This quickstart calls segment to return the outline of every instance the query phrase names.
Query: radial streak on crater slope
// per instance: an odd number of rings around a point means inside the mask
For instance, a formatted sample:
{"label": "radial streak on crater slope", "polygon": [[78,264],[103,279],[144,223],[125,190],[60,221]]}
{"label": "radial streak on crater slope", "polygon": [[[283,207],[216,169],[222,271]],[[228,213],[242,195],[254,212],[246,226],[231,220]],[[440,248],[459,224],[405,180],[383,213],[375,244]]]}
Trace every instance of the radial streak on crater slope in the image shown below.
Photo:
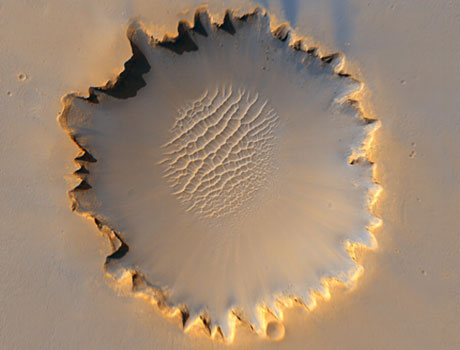
{"label": "radial streak on crater slope", "polygon": [[[270,29],[269,16],[261,10],[239,17],[227,12],[222,25],[212,23],[206,11],[198,10],[193,27],[181,21],[178,37],[155,41],[140,24],[133,25],[128,32],[137,62],[144,62],[140,71],[127,61],[125,68],[136,72],[136,87],[123,94],[130,76],[122,73],[116,83],[90,89],[90,98],[84,99],[74,94],[67,95],[59,121],[83,153],[76,160],[87,171],[76,171],[83,183],[70,192],[73,210],[92,219],[113,243],[114,252],[106,261],[106,271],[114,279],[131,287],[134,295],[148,299],[169,316],[181,316],[185,329],[200,325],[212,335],[232,340],[235,321],[244,321],[259,333],[275,340],[283,337],[281,304],[294,298],[312,309],[316,294],[328,295],[327,280],[331,278],[350,284],[361,270],[350,255],[355,245],[376,246],[368,227],[379,222],[369,212],[377,190],[372,181],[372,165],[367,159],[367,149],[378,124],[362,116],[355,98],[362,85],[342,72],[343,56],[337,53],[320,58],[314,50],[305,50],[301,41],[292,42],[292,33],[285,27]],[[118,96],[111,90],[116,87]]]}

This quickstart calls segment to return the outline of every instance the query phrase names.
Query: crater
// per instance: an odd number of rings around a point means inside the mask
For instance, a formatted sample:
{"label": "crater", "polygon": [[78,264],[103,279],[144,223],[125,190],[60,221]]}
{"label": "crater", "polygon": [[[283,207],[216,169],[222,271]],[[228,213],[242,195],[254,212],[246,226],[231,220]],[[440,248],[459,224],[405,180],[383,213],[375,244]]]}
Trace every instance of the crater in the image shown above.
{"label": "crater", "polygon": [[266,329],[266,333],[268,338],[275,341],[278,341],[284,338],[285,333],[285,329],[283,324],[281,322],[277,321],[272,321],[267,324]]}
{"label": "crater", "polygon": [[378,122],[365,116],[359,103],[363,85],[344,70],[345,58],[341,53],[321,54],[321,48],[309,47],[286,25],[272,27],[268,13],[261,9],[239,16],[229,10],[220,24],[214,21],[205,9],[197,9],[193,23],[180,21],[176,37],[167,36],[162,40],[155,39],[141,22],[134,22],[127,30],[133,53],[116,80],[99,87],[90,87],[87,95],[71,93],[63,97],[64,108],[57,120],[78,148],[75,175],[81,182],[69,192],[72,211],[92,220],[109,241],[113,249],[103,267],[117,287],[152,304],[187,332],[203,334],[228,342],[233,341],[237,322],[262,336],[277,342],[284,338],[283,310],[296,302],[311,311],[320,297],[328,299],[330,280],[350,286],[363,271],[354,254],[354,248],[377,247],[372,231],[381,221],[373,215],[373,206],[380,190],[373,180],[373,164],[369,158],[369,151]]}

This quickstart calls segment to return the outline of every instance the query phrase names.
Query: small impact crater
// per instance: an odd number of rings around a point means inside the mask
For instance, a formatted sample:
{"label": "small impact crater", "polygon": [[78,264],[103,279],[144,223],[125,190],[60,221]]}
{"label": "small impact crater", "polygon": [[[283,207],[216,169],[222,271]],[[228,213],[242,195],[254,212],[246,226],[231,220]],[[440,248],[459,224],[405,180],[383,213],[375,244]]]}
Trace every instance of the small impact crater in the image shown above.
{"label": "small impact crater", "polygon": [[285,332],[285,328],[283,324],[281,322],[277,321],[269,321],[266,327],[266,334],[268,338],[274,341],[278,341],[284,338]]}
{"label": "small impact crater", "polygon": [[17,77],[19,81],[25,81],[27,79],[27,75],[26,74],[21,72],[22,73],[19,73]]}

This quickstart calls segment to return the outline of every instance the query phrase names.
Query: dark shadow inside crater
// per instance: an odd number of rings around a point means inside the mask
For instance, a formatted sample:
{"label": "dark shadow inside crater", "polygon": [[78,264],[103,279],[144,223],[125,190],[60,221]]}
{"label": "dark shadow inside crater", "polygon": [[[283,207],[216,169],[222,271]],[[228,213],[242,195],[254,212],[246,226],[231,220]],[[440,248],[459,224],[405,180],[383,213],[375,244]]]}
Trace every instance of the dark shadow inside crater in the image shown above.
{"label": "dark shadow inside crater", "polygon": [[233,35],[237,32],[236,31],[232,23],[230,16],[230,12],[228,11],[227,11],[224,17],[223,23],[219,25],[218,24],[218,29],[219,29],[223,30],[232,35]]}
{"label": "dark shadow inside crater", "polygon": [[169,38],[158,43],[158,45],[169,49],[178,54],[181,54],[185,52],[196,51],[198,50],[198,47],[192,39],[189,32],[189,27],[187,22],[180,21],[178,27],[178,36],[174,38],[170,39]]}
{"label": "dark shadow inside crater", "polygon": [[93,103],[95,98],[97,102],[97,96],[95,96],[93,90],[100,91],[118,99],[127,99],[135,96],[140,89],[146,86],[146,83],[142,76],[150,71],[151,67],[145,56],[137,46],[130,40],[132,51],[132,56],[124,65],[124,71],[120,73],[115,82],[109,82],[103,87],[91,88],[89,99]]}

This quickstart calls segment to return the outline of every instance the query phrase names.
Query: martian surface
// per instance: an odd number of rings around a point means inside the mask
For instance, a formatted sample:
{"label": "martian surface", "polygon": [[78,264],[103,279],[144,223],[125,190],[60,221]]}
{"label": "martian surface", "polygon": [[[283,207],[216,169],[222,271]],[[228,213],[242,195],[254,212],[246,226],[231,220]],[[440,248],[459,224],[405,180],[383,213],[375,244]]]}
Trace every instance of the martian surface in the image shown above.
{"label": "martian surface", "polygon": [[458,223],[460,208],[460,105],[457,96],[460,90],[460,5],[455,2],[331,0],[197,1],[131,0],[70,2],[71,1],[10,1],[0,4],[2,116],[0,123],[1,231],[0,348],[5,349],[103,349],[107,348],[170,349],[459,349],[460,345],[460,234]]}

